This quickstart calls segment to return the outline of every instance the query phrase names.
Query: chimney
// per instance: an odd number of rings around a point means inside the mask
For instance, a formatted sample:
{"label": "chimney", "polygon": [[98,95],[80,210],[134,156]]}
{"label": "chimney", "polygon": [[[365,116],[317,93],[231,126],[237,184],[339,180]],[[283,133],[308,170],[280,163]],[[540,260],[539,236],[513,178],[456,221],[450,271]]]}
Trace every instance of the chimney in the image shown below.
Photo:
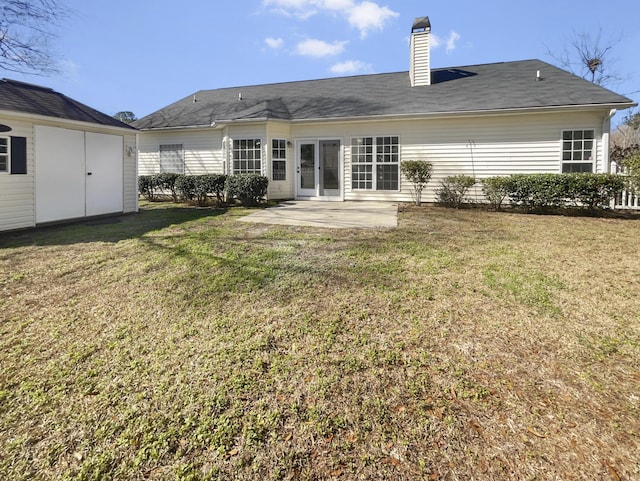
{"label": "chimney", "polygon": [[411,86],[431,85],[430,70],[430,35],[431,25],[428,17],[420,17],[415,19],[412,28],[410,42],[410,76]]}

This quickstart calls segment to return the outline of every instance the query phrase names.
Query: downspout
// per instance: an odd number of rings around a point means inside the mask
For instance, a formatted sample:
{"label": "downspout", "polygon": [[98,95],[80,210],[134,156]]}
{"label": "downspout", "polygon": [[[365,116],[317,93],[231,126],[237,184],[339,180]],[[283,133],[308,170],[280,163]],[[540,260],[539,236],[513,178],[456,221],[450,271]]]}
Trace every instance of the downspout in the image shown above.
{"label": "downspout", "polygon": [[610,120],[616,114],[616,109],[611,109],[604,117],[602,125],[602,140],[603,144],[602,149],[602,173],[614,173],[611,168],[611,164],[609,160],[609,154],[610,148],[609,144],[610,140],[610,133],[611,125]]}

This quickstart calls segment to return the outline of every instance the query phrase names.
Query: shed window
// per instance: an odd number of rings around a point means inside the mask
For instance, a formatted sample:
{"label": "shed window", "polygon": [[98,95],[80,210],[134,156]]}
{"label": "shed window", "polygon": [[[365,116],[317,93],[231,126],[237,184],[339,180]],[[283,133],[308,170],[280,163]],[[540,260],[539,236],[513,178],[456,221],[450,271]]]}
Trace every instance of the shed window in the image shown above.
{"label": "shed window", "polygon": [[160,158],[160,173],[173,173],[184,174],[184,153],[182,144],[167,144],[159,146]]}
{"label": "shed window", "polygon": [[245,173],[254,174],[262,174],[261,157],[261,139],[233,139],[233,174],[241,174]]}
{"label": "shed window", "polygon": [[286,180],[286,158],[287,148],[285,139],[272,139],[272,180],[277,181],[282,181]]}
{"label": "shed window", "polygon": [[352,190],[399,190],[399,136],[380,136],[378,137],[366,137],[352,138],[351,143],[352,183]]}
{"label": "shed window", "polygon": [[9,172],[9,138],[5,137],[0,137],[0,172]]}
{"label": "shed window", "polygon": [[594,130],[566,130],[562,132],[562,173],[583,172],[594,172],[594,166],[595,140]]}

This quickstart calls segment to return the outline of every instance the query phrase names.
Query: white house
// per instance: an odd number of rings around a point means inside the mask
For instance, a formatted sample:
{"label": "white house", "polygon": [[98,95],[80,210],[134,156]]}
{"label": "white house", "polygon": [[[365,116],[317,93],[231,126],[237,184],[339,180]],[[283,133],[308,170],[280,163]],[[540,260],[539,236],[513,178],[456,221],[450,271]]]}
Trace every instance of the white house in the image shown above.
{"label": "white house", "polygon": [[[430,22],[426,16],[414,21],[411,33],[409,72],[378,74],[199,91],[137,121],[134,125],[141,130],[139,148],[139,173],[174,172],[191,174],[214,173],[258,173],[269,177],[268,197],[274,199],[378,200],[411,201],[411,186],[401,177],[399,165],[402,160],[424,159],[434,163],[433,185],[445,175],[468,174],[478,178],[518,173],[607,172],[610,119],[615,111],[635,105],[633,101],[541,61],[529,60],[438,69],[430,69]],[[425,200],[433,200],[433,189],[429,189]]]}
{"label": "white house", "polygon": [[134,128],[50,89],[2,78],[0,87],[0,231],[31,227],[51,222],[117,213],[133,212],[138,210],[136,140],[137,132]]}

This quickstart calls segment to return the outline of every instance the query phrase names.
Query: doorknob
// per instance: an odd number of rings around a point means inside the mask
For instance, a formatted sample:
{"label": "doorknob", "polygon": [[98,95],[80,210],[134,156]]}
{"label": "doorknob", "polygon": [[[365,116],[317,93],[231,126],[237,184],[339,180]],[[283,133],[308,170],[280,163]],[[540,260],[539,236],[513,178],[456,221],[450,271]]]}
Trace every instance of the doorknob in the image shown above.
{"label": "doorknob", "polygon": [[87,172],[87,175],[90,176],[92,175],[92,172]]}

